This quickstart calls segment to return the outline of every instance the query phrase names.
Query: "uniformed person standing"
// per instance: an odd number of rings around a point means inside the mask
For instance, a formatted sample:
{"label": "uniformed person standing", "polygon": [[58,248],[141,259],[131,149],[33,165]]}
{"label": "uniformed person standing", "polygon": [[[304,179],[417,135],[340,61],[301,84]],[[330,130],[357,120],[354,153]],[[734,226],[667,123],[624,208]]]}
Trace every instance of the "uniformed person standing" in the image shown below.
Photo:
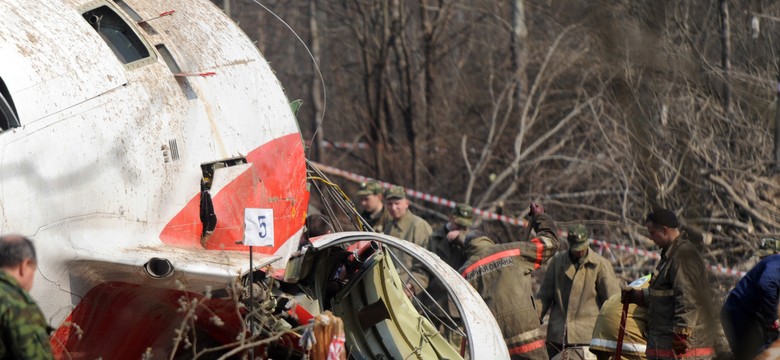
{"label": "uniformed person standing", "polygon": [[554,220],[544,212],[543,206],[531,203],[529,214],[531,219],[529,224],[536,232],[536,237],[531,240],[497,244],[483,233],[473,231],[466,237],[465,250],[468,258],[460,270],[461,274],[476,290],[482,297],[498,323],[512,359],[548,359],[544,339],[544,335],[540,328],[540,322],[532,290],[532,271],[537,269],[555,254],[559,245]]}
{"label": "uniformed person standing", "polygon": [[368,223],[375,232],[382,233],[383,229],[382,227],[385,222],[391,220],[390,216],[386,210],[384,203],[383,186],[377,181],[371,181],[367,182],[361,183],[359,191],[357,193],[360,201],[360,205],[362,210],[360,214]]}
{"label": "uniformed person standing", "polygon": [[589,249],[589,236],[585,226],[580,225],[569,229],[567,238],[569,250],[556,254],[551,260],[537,296],[542,305],[541,318],[550,310],[547,334],[547,355],[552,358],[566,347],[588,345],[590,341],[597,315],[602,305],[613,295],[620,293],[620,286],[609,261]]}
{"label": "uniformed person standing", "polygon": [[447,223],[436,231],[431,235],[428,244],[428,250],[434,253],[456,270],[460,268],[466,260],[463,246],[467,232],[473,221],[473,208],[466,204],[457,204],[453,211],[449,216]]}
{"label": "uniformed person standing", "polygon": [[48,332],[49,327],[40,309],[30,296],[28,292],[32,287],[37,264],[34,246],[30,240],[20,235],[0,236],[0,267],[4,271],[0,271],[0,359],[14,359],[19,360],[36,359],[53,359]]}
{"label": "uniformed person standing", "polygon": [[[467,232],[473,221],[473,208],[466,204],[457,204],[445,224],[430,236],[427,250],[437,255],[456,271],[465,263],[464,243]],[[458,318],[459,314],[454,304],[450,302],[447,290],[444,284],[438,278],[429,276],[427,269],[423,272],[428,275],[429,284],[426,290],[430,296],[422,297],[422,303],[435,317],[444,321],[448,318]],[[443,323],[439,328],[440,332],[453,345],[459,348],[461,341],[461,336],[450,329],[455,325],[448,322],[446,327]]]}
{"label": "uniformed person standing", "polygon": [[647,307],[648,326],[646,355],[648,359],[710,359],[714,356],[713,339],[717,324],[714,320],[715,315],[710,302],[712,298],[705,264],[697,248],[688,238],[686,233],[680,230],[680,224],[675,213],[666,209],[659,209],[649,214],[646,221],[646,226],[651,239],[662,249],[661,258],[651,278],[649,288],[644,290],[624,289],[622,293],[622,300]]}
{"label": "uniformed person standing", "polygon": [[[427,248],[429,238],[432,233],[432,228],[425,220],[414,214],[408,209],[410,204],[404,188],[400,186],[392,186],[385,193],[386,207],[391,219],[386,221],[382,225],[384,234],[409,241],[423,248]],[[420,268],[419,264],[415,264],[412,257],[400,251],[394,251],[403,267],[410,271],[417,281],[412,280],[407,273],[402,267],[397,265],[398,270],[401,272],[400,277],[404,284],[408,295],[412,295],[420,292],[428,286],[428,281],[427,277],[424,273],[414,270]]]}

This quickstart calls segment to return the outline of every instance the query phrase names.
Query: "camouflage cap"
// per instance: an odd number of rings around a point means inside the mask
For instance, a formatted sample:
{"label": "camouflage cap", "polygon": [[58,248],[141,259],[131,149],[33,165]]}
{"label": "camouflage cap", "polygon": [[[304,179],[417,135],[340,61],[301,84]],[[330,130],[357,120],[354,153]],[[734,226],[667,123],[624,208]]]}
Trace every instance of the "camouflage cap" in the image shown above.
{"label": "camouflage cap", "polygon": [[762,238],[760,242],[758,252],[758,256],[761,258],[778,253],[778,248],[779,244],[777,239],[769,238]]}
{"label": "camouflage cap", "polygon": [[405,189],[401,186],[396,185],[391,187],[385,191],[385,199],[389,200],[392,199],[402,199],[407,197]]}
{"label": "camouflage cap", "polygon": [[586,250],[589,245],[588,232],[584,225],[577,225],[568,229],[567,241],[568,241],[570,249],[574,251],[579,251]]}
{"label": "camouflage cap", "polygon": [[473,208],[466,204],[458,203],[452,213],[453,218],[453,222],[458,225],[466,227],[470,227],[472,224],[473,212]]}
{"label": "camouflage cap", "polygon": [[373,195],[382,194],[384,190],[381,184],[377,181],[367,181],[369,182],[364,182],[360,184],[360,188],[356,195],[360,196]]}

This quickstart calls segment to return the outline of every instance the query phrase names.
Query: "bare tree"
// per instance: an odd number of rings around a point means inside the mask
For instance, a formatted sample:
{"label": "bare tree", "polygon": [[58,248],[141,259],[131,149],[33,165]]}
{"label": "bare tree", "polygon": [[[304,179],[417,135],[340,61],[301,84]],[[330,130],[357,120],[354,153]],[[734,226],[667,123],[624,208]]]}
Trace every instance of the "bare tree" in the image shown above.
{"label": "bare tree", "polygon": [[[766,0],[740,4],[739,11],[729,11],[728,2],[686,1],[624,2],[579,0],[563,2],[516,0],[509,2],[483,0],[365,1],[347,0],[306,3],[306,8],[278,1],[268,4],[297,29],[309,34],[312,49],[318,37],[329,99],[323,127],[326,140],[368,144],[368,149],[328,149],[328,164],[509,215],[522,215],[529,200],[542,200],[564,225],[583,221],[600,237],[643,246],[649,244],[641,221],[651,208],[661,206],[676,210],[687,226],[704,235],[711,262],[748,265],[741,260],[753,253],[760,236],[780,236],[779,181],[771,165],[778,162],[776,135],[766,130],[777,123],[777,83],[780,24],[780,4]],[[264,37],[260,44],[292,98],[309,98],[318,92],[310,68],[294,43],[282,36]],[[249,34],[274,33],[274,21],[251,21],[246,0],[233,0],[234,11]],[[311,125],[318,120],[315,103],[299,117]],[[757,33],[753,19],[763,21]],[[639,258],[624,258],[626,265]]]}

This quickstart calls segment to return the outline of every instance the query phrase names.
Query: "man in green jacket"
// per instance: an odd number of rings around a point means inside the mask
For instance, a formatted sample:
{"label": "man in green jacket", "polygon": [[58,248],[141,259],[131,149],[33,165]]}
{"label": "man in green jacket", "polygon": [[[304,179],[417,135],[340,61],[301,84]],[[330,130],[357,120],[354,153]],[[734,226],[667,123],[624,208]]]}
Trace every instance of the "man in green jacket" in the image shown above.
{"label": "man in green jacket", "polygon": [[[393,186],[385,192],[386,207],[390,217],[383,225],[384,234],[409,241],[423,248],[427,248],[429,238],[432,233],[432,228],[425,220],[412,213],[408,208],[410,204],[404,188],[400,186]],[[427,288],[428,284],[427,276],[423,272],[417,271],[420,267],[411,256],[399,251],[393,251],[400,263],[396,266],[400,272],[400,277],[405,285],[405,290],[409,296],[419,293],[423,289]]]}
{"label": "man in green jacket", "polygon": [[0,236],[0,267],[4,271],[0,271],[0,359],[53,359],[48,332],[49,327],[40,309],[27,292],[32,288],[37,262],[33,245],[29,239],[18,235]]}
{"label": "man in green jacket", "polygon": [[587,345],[590,341],[597,315],[602,305],[613,295],[620,293],[620,287],[611,264],[603,257],[589,249],[589,236],[585,226],[579,225],[570,229],[567,238],[569,250],[556,254],[551,260],[546,270],[543,282],[537,296],[542,305],[541,318],[550,310],[547,334],[547,350],[549,357],[553,357],[567,347]]}
{"label": "man in green jacket", "polygon": [[532,291],[532,272],[540,267],[556,253],[559,243],[554,222],[541,205],[532,203],[529,210],[530,222],[529,226],[535,230],[537,236],[527,241],[520,241],[501,244],[496,244],[482,232],[471,232],[466,239],[465,249],[468,259],[460,270],[461,274],[476,290],[482,297],[498,323],[512,359],[548,359],[544,342],[544,335],[540,328],[540,321]]}
{"label": "man in green jacket", "polygon": [[712,297],[705,264],[697,248],[688,238],[686,233],[680,230],[680,224],[674,212],[666,209],[659,209],[649,214],[646,221],[646,226],[651,239],[662,249],[661,258],[651,278],[649,288],[644,290],[624,289],[622,293],[623,302],[634,303],[647,308],[648,327],[646,355],[648,359],[710,359],[714,356],[713,341],[717,326],[711,301]]}

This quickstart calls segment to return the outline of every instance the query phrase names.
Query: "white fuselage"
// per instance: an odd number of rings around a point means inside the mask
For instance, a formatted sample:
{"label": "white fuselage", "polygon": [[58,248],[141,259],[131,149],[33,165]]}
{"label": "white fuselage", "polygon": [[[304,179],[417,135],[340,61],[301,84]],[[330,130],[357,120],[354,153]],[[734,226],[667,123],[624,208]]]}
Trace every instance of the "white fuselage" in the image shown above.
{"label": "white fuselage", "polygon": [[[173,288],[176,279],[196,292],[208,283],[220,283],[248,268],[247,253],[220,250],[240,250],[242,207],[273,207],[278,217],[275,247],[261,250],[264,254],[285,253],[284,243],[301,231],[307,200],[302,146],[296,122],[281,86],[262,56],[236,25],[207,0],[124,0],[142,19],[150,19],[172,9],[176,12],[138,25],[124,9],[112,2],[75,0],[5,1],[0,1],[0,76],[15,107],[21,126],[0,132],[0,233],[19,233],[32,238],[37,248],[40,270],[32,293],[53,326],[59,326],[92,287],[107,280]],[[117,13],[141,41],[150,56],[124,65],[92,24],[83,14],[104,6]],[[203,174],[201,165],[231,159],[245,159],[246,163],[215,170],[211,192],[218,221],[212,244],[202,248],[197,207]],[[153,257],[168,259],[176,270],[170,278],[156,279],[143,272],[143,265]],[[172,59],[178,66],[181,77],[165,62]],[[287,184],[280,184],[272,176],[284,178]],[[163,57],[163,46],[172,58]],[[213,72],[211,76],[196,75]]]}

